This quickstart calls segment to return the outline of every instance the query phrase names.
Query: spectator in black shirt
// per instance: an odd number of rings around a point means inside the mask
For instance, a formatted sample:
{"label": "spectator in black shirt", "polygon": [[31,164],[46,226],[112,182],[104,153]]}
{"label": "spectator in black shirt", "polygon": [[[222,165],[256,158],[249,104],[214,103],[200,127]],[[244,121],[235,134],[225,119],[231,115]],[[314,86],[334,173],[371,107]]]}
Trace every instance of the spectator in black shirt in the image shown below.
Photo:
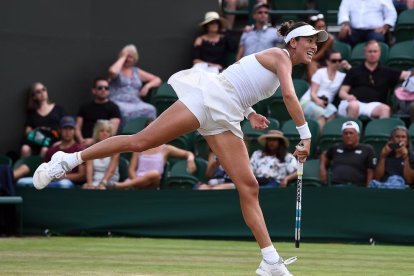
{"label": "spectator in black shirt", "polygon": [[410,71],[402,71],[383,66],[379,62],[381,54],[381,50],[377,41],[371,40],[366,43],[365,50],[365,60],[363,64],[352,68],[348,71],[346,76],[339,91],[339,96],[342,100],[338,107],[338,116],[357,118],[362,115],[372,118],[386,118],[390,116],[391,112],[390,106],[386,104],[388,91],[394,88],[398,81],[403,80],[411,74]]}
{"label": "spectator in black shirt", "polygon": [[[42,82],[35,82],[30,87],[28,91],[27,116],[25,126],[25,134],[21,149],[21,157],[26,157],[36,153],[44,156],[49,146],[58,140],[59,123],[62,117],[66,115],[65,111],[60,105],[50,102],[47,88]],[[47,139],[51,139],[50,142],[44,143]]]}
{"label": "spectator in black shirt", "polygon": [[76,120],[77,123],[76,128],[76,136],[79,142],[83,147],[87,147],[93,143],[93,129],[96,122],[98,119],[110,120],[112,129],[112,136],[117,133],[121,118],[119,107],[108,98],[109,94],[109,83],[107,79],[102,77],[99,77],[94,80],[93,84],[92,93],[94,97],[93,101],[83,104],[79,110]]}
{"label": "spectator in black shirt", "polygon": [[204,21],[199,24],[203,29],[203,34],[196,38],[193,45],[193,65],[208,71],[216,73],[221,72],[226,66],[228,54],[236,49],[236,43],[227,35],[219,32],[228,24],[223,18],[221,18],[217,12],[211,11],[206,13]]}
{"label": "spectator in black shirt", "polygon": [[321,154],[320,161],[320,177],[322,182],[327,183],[328,179],[327,167],[331,164],[332,174],[331,184],[336,185],[340,184],[347,185],[351,184],[364,187],[373,179],[376,162],[375,154],[372,146],[359,143],[359,136],[360,132],[358,124],[353,121],[347,121],[342,126],[342,134],[343,142],[332,146],[326,151]]}

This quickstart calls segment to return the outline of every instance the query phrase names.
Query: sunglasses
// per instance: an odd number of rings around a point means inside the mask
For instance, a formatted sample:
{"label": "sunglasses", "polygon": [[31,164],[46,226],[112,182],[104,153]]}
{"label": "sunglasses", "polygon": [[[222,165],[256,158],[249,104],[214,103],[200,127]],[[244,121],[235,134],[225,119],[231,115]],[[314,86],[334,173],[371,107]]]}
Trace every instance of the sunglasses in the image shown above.
{"label": "sunglasses", "polygon": [[333,63],[338,63],[342,62],[342,59],[330,59],[329,61]]}
{"label": "sunglasses", "polygon": [[109,90],[109,86],[97,86],[96,89],[99,90]]}
{"label": "sunglasses", "polygon": [[47,91],[48,90],[44,87],[42,88],[40,88],[33,91],[33,94],[39,94]]}
{"label": "sunglasses", "polygon": [[315,21],[319,20],[324,19],[324,15],[322,14],[317,14],[319,15],[314,15],[309,18],[311,21]]}
{"label": "sunglasses", "polygon": [[369,75],[369,81],[372,86],[375,86],[375,82],[372,75]]}

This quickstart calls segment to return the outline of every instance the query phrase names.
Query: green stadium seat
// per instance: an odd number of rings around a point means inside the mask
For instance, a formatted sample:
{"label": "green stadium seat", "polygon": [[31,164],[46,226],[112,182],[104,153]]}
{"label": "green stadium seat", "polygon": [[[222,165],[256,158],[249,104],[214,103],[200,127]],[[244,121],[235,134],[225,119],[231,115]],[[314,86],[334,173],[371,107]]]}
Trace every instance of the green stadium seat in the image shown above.
{"label": "green stadium seat", "polygon": [[205,182],[206,180],[205,174],[207,166],[207,161],[201,158],[196,158],[195,161],[197,168],[194,174],[190,175],[187,170],[187,160],[182,160],[175,163],[170,170],[169,175],[166,179],[166,183],[165,186],[169,188],[177,188],[192,189],[197,183],[201,182]]}
{"label": "green stadium seat", "polygon": [[325,15],[325,20],[328,25],[337,25],[337,16],[341,0],[328,0],[330,1],[324,0],[316,0],[316,9],[318,10]]}
{"label": "green stadium seat", "polygon": [[343,59],[350,61],[352,49],[350,45],[346,43],[336,40],[334,40],[333,47],[332,45],[333,50],[340,52]]}
{"label": "green stadium seat", "polygon": [[391,48],[388,57],[387,64],[388,66],[401,70],[408,70],[414,67],[414,45],[413,41],[405,41],[394,44]]}
{"label": "green stadium seat", "polygon": [[129,160],[125,159],[127,158],[120,157],[119,160],[118,171],[119,169],[119,180],[120,182],[124,181],[128,178]]}
{"label": "green stadium seat", "polygon": [[310,159],[305,162],[304,165],[302,180],[302,184],[305,188],[307,186],[310,187],[321,187],[323,184],[320,179],[320,160],[318,159]]}
{"label": "green stadium seat", "polygon": [[15,169],[24,164],[28,166],[30,170],[29,175],[26,176],[33,176],[34,173],[37,168],[43,161],[43,157],[39,155],[34,155],[32,156],[24,157],[17,160],[14,165],[13,168]]}
{"label": "green stadium seat", "polygon": [[157,116],[161,114],[163,112],[177,100],[178,100],[178,97],[175,92],[173,88],[167,82],[163,82],[160,87],[158,87],[157,91],[153,98],[153,103],[156,108],[157,112]]}
{"label": "green stadium seat", "polygon": [[[288,120],[291,118],[286,108],[281,91],[281,87],[279,87],[273,96],[269,98],[267,106],[268,108],[268,116],[276,119],[283,124],[283,122]],[[299,100],[303,95],[309,88],[309,83],[302,79],[293,79],[293,83],[297,97],[298,96]]]}
{"label": "green stadium seat", "polygon": [[414,123],[411,123],[408,129],[409,135],[412,140],[414,139]]}
{"label": "green stadium seat", "polygon": [[12,163],[12,159],[6,155],[2,154],[0,154],[0,164],[5,165],[10,165],[11,167]]}
{"label": "green stadium seat", "polygon": [[408,41],[406,40],[412,41],[414,38],[414,9],[408,10],[409,9],[402,11],[398,16],[397,22],[394,31],[396,42]]}
{"label": "green stadium seat", "polygon": [[194,151],[196,156],[208,160],[209,150],[209,146],[207,142],[204,137],[197,132],[195,135],[194,140]]}
{"label": "green stadium seat", "polygon": [[149,120],[148,118],[144,117],[139,117],[128,120],[127,122],[126,122],[121,131],[121,134],[125,135],[129,135],[134,134],[144,129],[147,124]]}
{"label": "green stadium seat", "polygon": [[269,12],[273,19],[274,16],[277,22],[281,22],[289,20],[294,20],[296,21],[300,19],[303,20],[311,15],[319,13],[318,11],[312,10],[308,10],[306,7],[306,0],[274,0],[269,3],[272,7],[272,8]]}

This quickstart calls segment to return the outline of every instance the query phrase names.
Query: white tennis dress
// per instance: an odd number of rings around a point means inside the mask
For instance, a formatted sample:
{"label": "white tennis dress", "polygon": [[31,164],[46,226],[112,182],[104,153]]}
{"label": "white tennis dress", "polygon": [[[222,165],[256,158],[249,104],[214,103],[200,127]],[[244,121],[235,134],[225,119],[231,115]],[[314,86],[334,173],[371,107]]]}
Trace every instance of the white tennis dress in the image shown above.
{"label": "white tennis dress", "polygon": [[179,98],[196,117],[200,124],[199,133],[204,136],[218,134],[230,130],[238,137],[243,138],[240,123],[252,110],[251,106],[262,100],[271,96],[280,85],[277,75],[262,66],[257,60],[254,54],[242,58],[239,62],[235,63],[219,74],[208,73],[204,71],[194,68],[178,72],[171,76],[168,82],[174,89]]}

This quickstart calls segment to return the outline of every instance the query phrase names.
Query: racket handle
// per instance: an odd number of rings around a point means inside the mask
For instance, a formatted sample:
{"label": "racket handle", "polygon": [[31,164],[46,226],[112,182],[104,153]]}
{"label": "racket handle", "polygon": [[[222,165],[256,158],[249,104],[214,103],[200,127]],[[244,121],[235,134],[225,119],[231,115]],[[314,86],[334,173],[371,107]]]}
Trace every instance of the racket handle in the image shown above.
{"label": "racket handle", "polygon": [[303,174],[303,164],[302,162],[298,162],[297,170],[297,174],[298,176],[302,176]]}
{"label": "racket handle", "polygon": [[295,248],[299,248],[300,246],[300,242],[301,241],[297,240],[295,242]]}

